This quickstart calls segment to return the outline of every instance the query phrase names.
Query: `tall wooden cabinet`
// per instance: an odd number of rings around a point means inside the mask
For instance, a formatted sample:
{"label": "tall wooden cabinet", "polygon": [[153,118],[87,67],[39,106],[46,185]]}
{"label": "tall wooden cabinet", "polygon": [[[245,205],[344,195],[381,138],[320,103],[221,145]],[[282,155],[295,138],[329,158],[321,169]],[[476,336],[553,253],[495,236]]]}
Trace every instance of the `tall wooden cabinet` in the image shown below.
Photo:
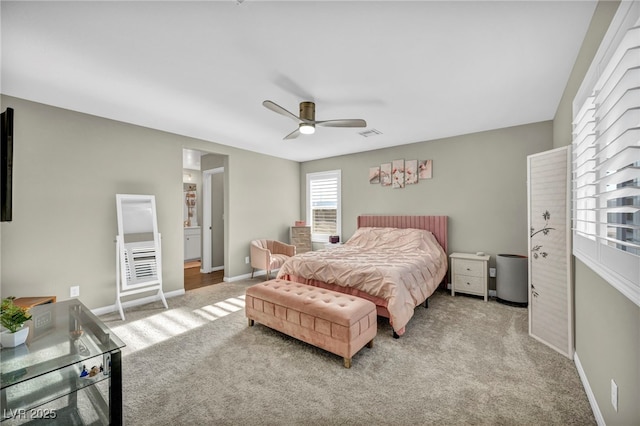
{"label": "tall wooden cabinet", "polygon": [[290,244],[295,245],[297,254],[307,252],[312,250],[311,233],[311,228],[308,226],[294,226],[290,228]]}

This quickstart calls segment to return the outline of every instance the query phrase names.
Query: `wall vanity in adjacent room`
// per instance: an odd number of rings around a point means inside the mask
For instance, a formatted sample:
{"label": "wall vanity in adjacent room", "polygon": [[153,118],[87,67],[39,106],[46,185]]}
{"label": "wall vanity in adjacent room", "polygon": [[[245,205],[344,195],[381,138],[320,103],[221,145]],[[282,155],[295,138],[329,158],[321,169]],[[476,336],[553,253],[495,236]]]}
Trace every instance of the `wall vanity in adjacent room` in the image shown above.
{"label": "wall vanity in adjacent room", "polygon": [[194,226],[190,227],[184,227],[184,260],[196,260],[201,258],[201,226]]}

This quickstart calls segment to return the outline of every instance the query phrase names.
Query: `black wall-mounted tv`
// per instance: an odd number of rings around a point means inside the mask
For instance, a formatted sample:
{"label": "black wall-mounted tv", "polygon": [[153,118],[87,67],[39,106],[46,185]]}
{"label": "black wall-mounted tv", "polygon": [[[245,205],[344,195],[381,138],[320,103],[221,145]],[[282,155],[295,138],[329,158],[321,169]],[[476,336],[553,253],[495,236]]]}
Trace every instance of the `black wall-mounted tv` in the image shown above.
{"label": "black wall-mounted tv", "polygon": [[14,109],[8,108],[1,115],[1,132],[0,167],[0,221],[12,221],[12,189],[13,167],[13,125]]}

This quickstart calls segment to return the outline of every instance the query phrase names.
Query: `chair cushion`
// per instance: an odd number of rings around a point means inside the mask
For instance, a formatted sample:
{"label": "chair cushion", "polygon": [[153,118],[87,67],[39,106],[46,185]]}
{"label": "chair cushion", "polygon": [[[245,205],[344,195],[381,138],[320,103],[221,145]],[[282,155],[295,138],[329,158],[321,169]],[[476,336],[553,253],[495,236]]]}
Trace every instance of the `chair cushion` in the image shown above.
{"label": "chair cushion", "polygon": [[272,254],[271,259],[271,263],[270,265],[271,269],[278,269],[284,264],[287,259],[289,259],[289,256],[282,254]]}

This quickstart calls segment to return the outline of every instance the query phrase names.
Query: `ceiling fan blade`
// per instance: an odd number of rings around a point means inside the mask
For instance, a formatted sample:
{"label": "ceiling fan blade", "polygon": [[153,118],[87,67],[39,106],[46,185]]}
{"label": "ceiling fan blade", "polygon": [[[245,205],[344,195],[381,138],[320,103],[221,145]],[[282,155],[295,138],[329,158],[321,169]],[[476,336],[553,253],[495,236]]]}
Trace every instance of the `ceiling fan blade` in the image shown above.
{"label": "ceiling fan blade", "polygon": [[314,123],[318,126],[331,127],[366,127],[367,125],[366,121],[362,119],[338,119],[336,120],[317,121]]}
{"label": "ceiling fan blade", "polygon": [[283,140],[293,139],[297,138],[300,134],[299,128],[298,128],[283,138]]}
{"label": "ceiling fan blade", "polygon": [[301,121],[299,117],[280,106],[273,102],[269,100],[265,100],[264,102],[263,100],[263,106],[272,111],[290,118],[298,122],[300,122]]}

